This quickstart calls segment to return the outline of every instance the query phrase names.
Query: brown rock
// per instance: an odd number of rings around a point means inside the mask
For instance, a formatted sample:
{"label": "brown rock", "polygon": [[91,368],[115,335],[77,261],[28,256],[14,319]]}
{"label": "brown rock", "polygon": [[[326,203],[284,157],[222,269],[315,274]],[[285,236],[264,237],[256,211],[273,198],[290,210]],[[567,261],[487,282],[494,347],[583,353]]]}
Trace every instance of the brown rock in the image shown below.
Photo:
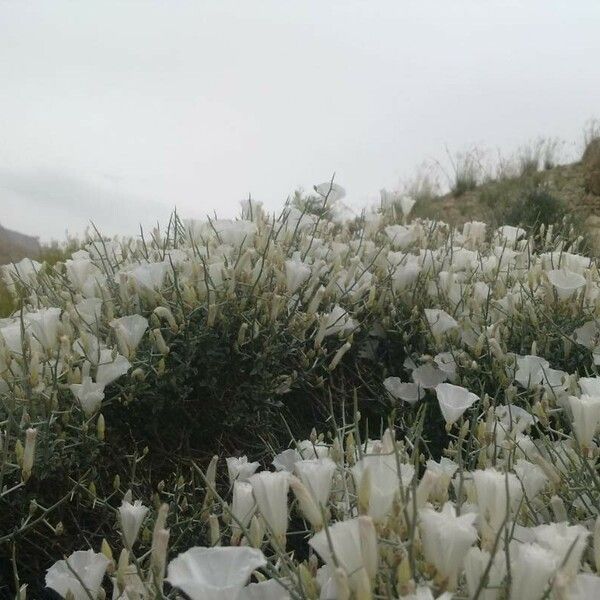
{"label": "brown rock", "polygon": [[589,143],[582,157],[582,164],[584,168],[584,184],[587,192],[600,196],[600,138],[596,138]]}

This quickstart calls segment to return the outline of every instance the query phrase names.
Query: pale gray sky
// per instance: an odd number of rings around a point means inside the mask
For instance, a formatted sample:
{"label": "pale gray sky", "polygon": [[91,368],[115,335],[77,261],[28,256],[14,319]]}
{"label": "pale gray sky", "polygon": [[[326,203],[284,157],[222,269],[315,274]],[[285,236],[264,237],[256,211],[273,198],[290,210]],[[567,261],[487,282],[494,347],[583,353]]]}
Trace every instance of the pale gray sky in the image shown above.
{"label": "pale gray sky", "polygon": [[393,187],[426,158],[443,157],[445,145],[457,151],[476,143],[508,152],[538,135],[555,136],[579,146],[584,121],[600,115],[600,3],[595,0],[451,1],[208,0],[36,2],[0,0],[0,224],[46,238],[63,238],[66,230],[80,233],[91,219],[106,233],[136,233],[138,223],[164,222],[173,205],[185,216],[201,217],[214,211],[225,217],[237,214],[239,200],[249,193],[270,208],[279,208],[290,191],[327,180],[335,170],[352,206],[366,205],[383,186]]}

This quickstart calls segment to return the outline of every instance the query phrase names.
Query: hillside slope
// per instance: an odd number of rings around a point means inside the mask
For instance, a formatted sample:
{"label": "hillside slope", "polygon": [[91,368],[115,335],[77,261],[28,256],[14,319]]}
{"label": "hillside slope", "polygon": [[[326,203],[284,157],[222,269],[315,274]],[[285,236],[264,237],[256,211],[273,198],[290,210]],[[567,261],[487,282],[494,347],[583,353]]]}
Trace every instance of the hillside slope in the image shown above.
{"label": "hillside slope", "polygon": [[5,264],[11,262],[20,260],[25,257],[32,258],[37,258],[40,253],[40,245],[37,238],[29,236],[7,229],[0,225],[0,264]]}
{"label": "hillside slope", "polygon": [[451,193],[440,196],[420,199],[415,207],[414,215],[435,218],[458,225],[471,220],[479,220],[498,225],[507,223],[518,225],[520,219],[526,220],[535,214],[529,205],[543,196],[545,203],[540,209],[539,215],[542,220],[552,221],[558,214],[547,214],[551,211],[571,217],[587,231],[600,248],[600,140],[596,139],[589,145],[580,162],[555,166],[549,169],[529,171],[517,177],[502,177],[498,179],[488,180],[461,194]]}

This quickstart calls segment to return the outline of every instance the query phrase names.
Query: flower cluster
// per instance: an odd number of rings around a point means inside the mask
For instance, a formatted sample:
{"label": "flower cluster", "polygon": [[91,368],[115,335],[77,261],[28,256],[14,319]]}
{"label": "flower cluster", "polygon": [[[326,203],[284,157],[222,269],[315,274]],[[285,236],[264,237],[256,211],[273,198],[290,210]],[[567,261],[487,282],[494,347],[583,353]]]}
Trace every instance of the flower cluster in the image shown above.
{"label": "flower cluster", "polygon": [[[27,260],[4,268],[5,281],[20,302],[20,311],[0,322],[0,499],[18,498],[23,510],[0,537],[0,543],[19,541],[43,523],[59,536],[63,524],[49,524],[53,513],[76,497],[87,499],[86,511],[106,509],[106,520],[118,526],[121,550],[114,554],[115,541],[70,554],[49,568],[44,583],[65,598],[96,598],[149,599],[184,594],[190,598],[304,598],[330,600],[385,598],[474,598],[523,600],[592,598],[600,581],[600,495],[597,436],[600,425],[600,319],[600,273],[574,233],[543,229],[534,238],[521,228],[469,222],[459,230],[441,222],[408,218],[413,200],[382,193],[382,207],[351,220],[339,213],[342,188],[323,183],[303,209],[288,205],[279,216],[269,216],[258,203],[245,202],[240,220],[181,221],[175,214],[167,229],[135,240],[92,237],[67,260],[52,267]],[[123,424],[135,431],[141,404],[172,377],[172,397],[159,398],[165,405],[185,404],[186,430],[215,412],[222,421],[238,416],[255,446],[262,432],[250,427],[283,410],[285,397],[310,404],[318,394],[329,412],[307,439],[294,440],[286,450],[226,457],[226,469],[179,457],[172,484],[139,485],[138,466],[154,449],[132,450],[128,487],[116,476],[109,492],[97,457],[114,442],[117,455],[126,443]],[[45,481],[56,483],[70,483],[49,501],[41,500]],[[233,396],[250,407],[247,415],[227,404]],[[187,538],[186,531],[202,531],[202,547]],[[207,428],[185,445],[186,450],[208,435]]]}

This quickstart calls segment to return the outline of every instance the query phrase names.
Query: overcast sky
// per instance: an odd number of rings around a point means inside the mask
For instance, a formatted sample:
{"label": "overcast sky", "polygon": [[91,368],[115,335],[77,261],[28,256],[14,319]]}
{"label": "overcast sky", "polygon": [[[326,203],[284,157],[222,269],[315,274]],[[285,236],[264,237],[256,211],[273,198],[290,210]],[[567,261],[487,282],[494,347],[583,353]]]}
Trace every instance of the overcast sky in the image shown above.
{"label": "overcast sky", "polygon": [[600,1],[522,1],[308,1],[209,0],[34,2],[0,0],[0,224],[48,239],[82,231],[92,219],[106,233],[136,233],[138,223],[164,222],[174,205],[186,217],[233,216],[248,193],[272,209],[280,207],[289,193],[300,186],[306,189],[337,174],[336,180],[347,189],[349,203],[358,208],[377,197],[380,187],[393,187],[425,159],[443,158],[445,145],[456,151],[478,144],[508,152],[538,135],[560,137],[574,153],[581,143],[583,123],[600,114]]}

